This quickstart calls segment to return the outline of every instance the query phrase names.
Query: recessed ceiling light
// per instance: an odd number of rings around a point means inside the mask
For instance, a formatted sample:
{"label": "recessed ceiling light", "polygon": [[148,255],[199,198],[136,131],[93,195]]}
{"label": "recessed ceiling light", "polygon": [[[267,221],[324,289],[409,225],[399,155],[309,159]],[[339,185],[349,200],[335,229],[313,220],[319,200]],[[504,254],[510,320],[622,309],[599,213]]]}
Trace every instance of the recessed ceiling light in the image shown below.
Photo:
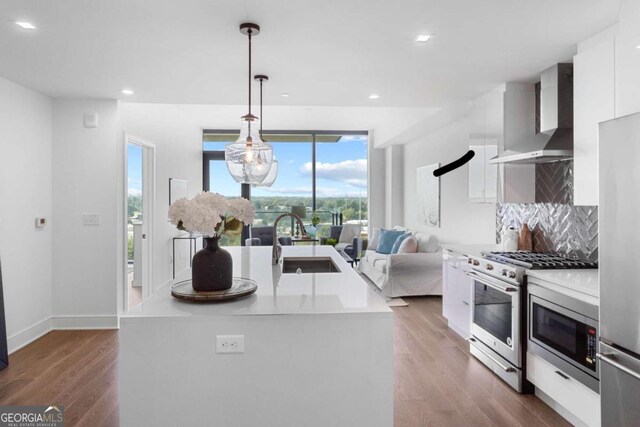
{"label": "recessed ceiling light", "polygon": [[369,94],[369,99],[378,99],[380,96],[377,94],[371,94],[370,96]]}
{"label": "recessed ceiling light", "polygon": [[421,34],[417,36],[415,40],[417,42],[427,42],[433,36],[426,34]]}
{"label": "recessed ceiling light", "polygon": [[281,93],[281,97],[282,97],[286,98],[290,96],[290,94],[288,93]]}
{"label": "recessed ceiling light", "polygon": [[17,25],[24,29],[29,30],[35,30],[36,28],[34,25],[28,22],[15,22],[16,24]]}
{"label": "recessed ceiling light", "polygon": [[636,49],[640,49],[640,45],[638,45],[637,44]]}
{"label": "recessed ceiling light", "polygon": [[132,95],[134,94],[133,90],[129,89],[122,89],[122,94],[127,95]]}

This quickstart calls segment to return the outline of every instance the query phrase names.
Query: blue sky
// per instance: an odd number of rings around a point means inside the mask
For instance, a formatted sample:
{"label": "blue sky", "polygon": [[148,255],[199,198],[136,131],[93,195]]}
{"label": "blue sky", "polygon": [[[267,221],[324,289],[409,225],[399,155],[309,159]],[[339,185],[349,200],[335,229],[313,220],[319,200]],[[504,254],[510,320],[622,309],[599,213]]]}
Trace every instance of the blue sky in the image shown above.
{"label": "blue sky", "polygon": [[134,144],[128,144],[128,194],[137,196],[142,194],[142,148]]}
{"label": "blue sky", "polygon": [[[367,192],[367,136],[345,136],[337,143],[317,143],[317,197],[330,197],[349,196],[353,197],[366,196]],[[279,163],[279,174],[273,186],[268,188],[258,187],[252,189],[252,196],[311,196],[312,179],[311,174],[311,143],[281,142],[270,142],[274,149],[275,156]],[[210,183],[211,191],[218,192],[226,196],[240,196],[240,186],[231,178],[224,163],[220,161],[213,164],[210,169]],[[205,149],[223,149],[224,143],[205,143]]]}

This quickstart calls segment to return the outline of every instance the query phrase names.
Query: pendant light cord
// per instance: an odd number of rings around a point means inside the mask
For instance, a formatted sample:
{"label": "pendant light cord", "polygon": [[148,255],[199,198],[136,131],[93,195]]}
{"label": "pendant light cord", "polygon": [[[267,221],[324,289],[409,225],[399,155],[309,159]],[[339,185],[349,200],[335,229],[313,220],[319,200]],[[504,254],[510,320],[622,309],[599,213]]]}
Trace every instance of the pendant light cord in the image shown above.
{"label": "pendant light cord", "polygon": [[248,83],[249,81],[248,90],[248,101],[249,115],[251,115],[251,89],[252,67],[252,31],[250,28],[248,31],[249,48],[248,52],[249,56],[249,62]]}
{"label": "pendant light cord", "polygon": [[262,120],[263,115],[262,111],[263,107],[263,80],[264,79],[260,78],[260,136],[262,140],[263,125]]}
{"label": "pendant light cord", "polygon": [[251,104],[252,98],[251,94],[252,61],[252,33],[253,31],[250,27],[248,30],[248,53],[249,57],[248,78],[248,115],[247,119],[248,125],[248,134],[246,142],[247,147],[252,147],[253,143],[251,135],[251,123],[252,119],[251,114]]}

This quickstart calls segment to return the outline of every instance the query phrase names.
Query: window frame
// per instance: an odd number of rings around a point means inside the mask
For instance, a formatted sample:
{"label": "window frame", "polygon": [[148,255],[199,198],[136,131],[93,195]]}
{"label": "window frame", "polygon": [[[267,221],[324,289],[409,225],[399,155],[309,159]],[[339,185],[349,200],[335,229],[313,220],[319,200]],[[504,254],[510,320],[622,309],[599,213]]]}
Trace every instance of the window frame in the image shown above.
{"label": "window frame", "polygon": [[[347,131],[335,130],[268,130],[261,133],[266,136],[271,135],[311,135],[312,154],[311,158],[312,168],[312,210],[315,211],[317,207],[316,180],[316,165],[317,135],[341,135],[350,136],[357,135],[366,136],[369,141],[369,131],[363,131],[353,130]],[[213,150],[207,151],[203,149],[203,191],[210,191],[209,184],[209,160],[224,160],[224,150]],[[203,129],[203,139],[206,134],[240,134],[240,129]],[[241,196],[251,200],[251,185],[247,184],[241,184]],[[367,147],[367,156],[369,156],[369,147]],[[367,158],[367,168],[369,167]]]}

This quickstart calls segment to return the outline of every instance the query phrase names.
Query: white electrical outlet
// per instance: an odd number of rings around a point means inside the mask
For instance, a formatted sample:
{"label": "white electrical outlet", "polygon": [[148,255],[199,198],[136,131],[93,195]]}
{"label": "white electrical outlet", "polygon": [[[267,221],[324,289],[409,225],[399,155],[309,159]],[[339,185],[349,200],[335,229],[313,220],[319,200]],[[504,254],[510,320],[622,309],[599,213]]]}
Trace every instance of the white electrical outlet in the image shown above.
{"label": "white electrical outlet", "polygon": [[244,353],[244,335],[216,335],[216,353]]}
{"label": "white electrical outlet", "polygon": [[100,215],[96,213],[86,213],[82,215],[83,225],[100,225]]}

